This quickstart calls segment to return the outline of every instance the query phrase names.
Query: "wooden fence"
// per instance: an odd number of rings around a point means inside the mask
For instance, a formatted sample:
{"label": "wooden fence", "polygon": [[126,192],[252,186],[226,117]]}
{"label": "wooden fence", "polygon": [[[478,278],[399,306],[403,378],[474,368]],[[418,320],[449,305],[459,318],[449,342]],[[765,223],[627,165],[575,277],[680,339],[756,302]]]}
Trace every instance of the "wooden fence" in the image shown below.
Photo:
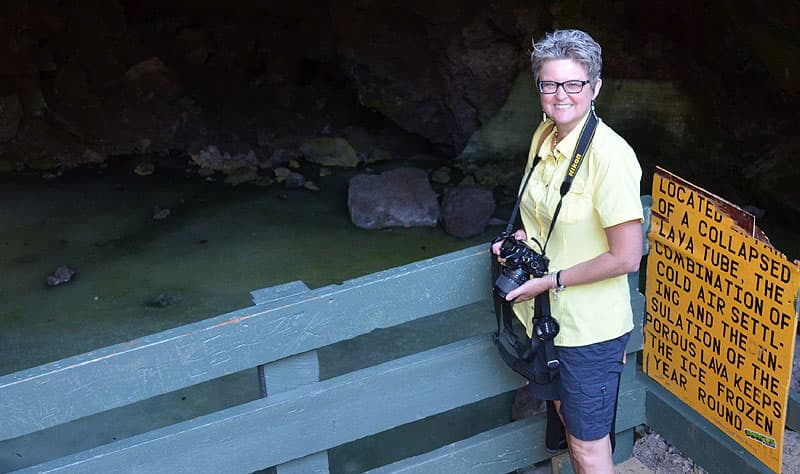
{"label": "wooden fence", "polygon": [[[36,435],[84,419],[250,369],[262,396],[250,401],[72,453],[59,452],[53,457],[11,467],[19,472],[244,473],[273,468],[280,474],[350,472],[330,460],[332,451],[375,436],[384,436],[399,428],[405,428],[448,413],[467,418],[468,426],[483,403],[503,403],[506,411],[510,395],[525,382],[503,365],[489,336],[494,324],[490,298],[490,257],[486,244],[325,287],[311,290],[299,281],[253,292],[250,307],[127,342],[0,377],[0,444],[29,439],[35,443]],[[442,440],[377,466],[366,466],[369,473],[505,473],[550,459],[544,446],[544,414],[515,421],[504,415],[502,421],[455,439],[446,425],[433,438]],[[642,376],[637,367],[637,356],[642,346],[643,296],[633,289],[632,299],[637,327],[628,344],[628,361],[623,376],[617,425],[617,462],[631,456],[634,428],[646,422],[669,433],[674,423],[692,419],[679,405]],[[438,317],[442,344],[374,363],[352,360],[355,369],[326,378],[320,378],[321,354],[332,345],[348,343],[382,332],[391,340],[392,331]],[[789,410],[790,424],[797,428],[799,413],[796,398]],[[569,472],[563,456],[554,462],[554,471]],[[464,330],[467,317],[473,321],[474,335]],[[699,438],[685,438],[685,428],[681,435],[690,444],[703,445]],[[717,437],[715,449],[731,452]],[[630,275],[631,288],[638,288],[638,275]]]}

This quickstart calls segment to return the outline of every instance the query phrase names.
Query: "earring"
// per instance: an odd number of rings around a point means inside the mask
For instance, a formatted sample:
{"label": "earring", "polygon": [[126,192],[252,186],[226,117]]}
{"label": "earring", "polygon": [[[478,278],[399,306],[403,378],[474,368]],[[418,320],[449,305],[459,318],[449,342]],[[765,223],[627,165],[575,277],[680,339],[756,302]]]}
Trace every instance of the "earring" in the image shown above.
{"label": "earring", "polygon": [[591,101],[591,111],[595,116],[596,114],[595,105],[595,101],[593,98]]}
{"label": "earring", "polygon": [[548,117],[547,116],[545,112],[543,110],[542,115],[542,121],[546,121]]}

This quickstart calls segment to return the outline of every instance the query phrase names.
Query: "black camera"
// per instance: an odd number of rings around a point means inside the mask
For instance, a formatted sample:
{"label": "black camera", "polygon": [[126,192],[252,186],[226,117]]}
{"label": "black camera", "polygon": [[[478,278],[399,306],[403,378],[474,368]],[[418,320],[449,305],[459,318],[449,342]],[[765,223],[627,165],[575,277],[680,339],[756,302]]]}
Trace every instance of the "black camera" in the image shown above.
{"label": "black camera", "polygon": [[543,277],[547,272],[549,262],[546,256],[536,252],[510,235],[501,234],[494,242],[503,240],[499,256],[505,260],[505,264],[502,268],[501,273],[495,281],[494,292],[497,296],[504,300],[508,293],[522,285],[532,277]]}

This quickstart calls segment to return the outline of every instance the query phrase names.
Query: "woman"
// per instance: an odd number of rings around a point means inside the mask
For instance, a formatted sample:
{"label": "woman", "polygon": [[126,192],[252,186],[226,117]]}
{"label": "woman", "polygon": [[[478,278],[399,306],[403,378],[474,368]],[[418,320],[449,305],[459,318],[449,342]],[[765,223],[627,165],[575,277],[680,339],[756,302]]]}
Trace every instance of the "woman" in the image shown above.
{"label": "woman", "polygon": [[[552,314],[560,323],[560,331],[554,340],[560,364],[556,381],[549,395],[532,383],[530,389],[536,398],[553,399],[566,429],[570,456],[576,473],[614,473],[610,437],[620,375],[624,362],[625,346],[633,324],[626,273],[638,271],[642,244],[640,190],[641,169],[631,146],[599,119],[594,136],[569,191],[563,198],[562,206],[548,240],[548,233],[560,196],[560,188],[569,167],[581,130],[594,110],[594,101],[601,89],[601,48],[587,33],[577,30],[560,30],[547,35],[533,45],[532,68],[545,118],[534,134],[525,175],[529,171],[537,153],[541,158],[522,193],[520,206],[523,228],[515,232],[514,237],[540,252],[537,242],[544,244],[550,273],[540,278],[531,278],[508,294],[506,299],[514,302],[514,312],[531,334],[534,298],[551,290],[550,302]],[[502,241],[493,244],[492,251],[498,256]],[[540,150],[534,149],[545,133]]]}

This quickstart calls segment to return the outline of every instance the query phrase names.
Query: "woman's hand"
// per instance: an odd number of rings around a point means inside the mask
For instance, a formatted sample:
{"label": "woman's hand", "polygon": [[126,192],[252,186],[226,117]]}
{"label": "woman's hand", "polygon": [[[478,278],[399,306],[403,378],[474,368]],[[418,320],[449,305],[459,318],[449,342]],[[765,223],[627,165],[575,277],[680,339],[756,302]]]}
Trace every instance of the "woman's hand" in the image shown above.
{"label": "woman's hand", "polygon": [[[502,265],[505,261],[505,259],[499,258],[500,249],[504,241],[503,239],[492,244],[491,249],[492,253],[498,256],[498,260]],[[513,237],[519,241],[523,241],[527,240],[527,235],[523,229],[519,229],[513,233]]]}
{"label": "woman's hand", "polygon": [[532,300],[538,295],[546,292],[553,287],[553,280],[552,276],[548,274],[540,278],[534,278],[529,280],[519,287],[509,292],[506,296],[506,300],[518,302]]}

